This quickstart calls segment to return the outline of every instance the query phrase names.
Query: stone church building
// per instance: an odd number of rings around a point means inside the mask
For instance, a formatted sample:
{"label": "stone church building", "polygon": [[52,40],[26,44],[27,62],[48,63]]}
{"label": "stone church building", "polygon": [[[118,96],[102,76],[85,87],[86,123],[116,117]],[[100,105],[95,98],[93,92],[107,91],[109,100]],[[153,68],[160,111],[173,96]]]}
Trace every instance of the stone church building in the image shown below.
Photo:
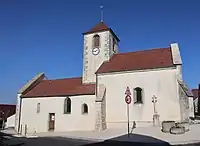
{"label": "stone church building", "polygon": [[127,105],[125,101],[125,93],[127,86],[130,90],[132,102],[129,105],[130,129],[135,121],[136,126],[152,126],[156,122],[158,124],[165,120],[188,121],[190,117],[194,116],[193,103],[193,99],[192,95],[182,79],[182,62],[179,48],[177,42],[165,47],[140,51],[124,53],[119,53],[118,44],[120,40],[111,28],[108,27],[104,22],[100,22],[91,29],[83,34],[84,38],[83,61],[83,68],[82,77],[67,78],[51,80],[46,78],[45,74],[41,73],[37,75],[19,90],[17,97],[15,129],[19,132],[35,133],[53,131],[63,132],[70,131],[80,131],[85,130],[90,131],[95,130],[99,131],[109,128],[127,128]]}

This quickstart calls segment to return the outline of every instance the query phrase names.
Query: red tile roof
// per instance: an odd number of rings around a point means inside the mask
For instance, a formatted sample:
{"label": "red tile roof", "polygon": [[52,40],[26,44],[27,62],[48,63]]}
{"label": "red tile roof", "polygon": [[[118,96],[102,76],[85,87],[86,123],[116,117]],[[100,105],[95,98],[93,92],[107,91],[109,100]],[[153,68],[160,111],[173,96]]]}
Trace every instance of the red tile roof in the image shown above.
{"label": "red tile roof", "polygon": [[61,96],[66,96],[83,95],[94,95],[95,93],[95,84],[82,84],[82,79],[81,77],[77,77],[77,78],[56,79],[57,80],[43,80],[37,85],[35,87],[25,94],[20,97],[44,97]]}
{"label": "red tile roof", "polygon": [[194,96],[194,99],[198,98],[198,89],[192,89],[192,92]]}
{"label": "red tile roof", "polygon": [[2,118],[6,119],[6,118],[11,116],[15,114],[16,109],[16,105],[4,104],[0,104],[0,118]]}
{"label": "red tile roof", "polygon": [[82,34],[88,34],[98,32],[104,31],[108,31],[108,29],[119,42],[120,40],[119,39],[115,34],[112,29],[107,26],[104,22],[101,22],[97,24],[92,28],[88,31]]}
{"label": "red tile roof", "polygon": [[126,71],[135,70],[148,69],[159,68],[172,67],[174,66],[172,56],[171,48],[161,48],[159,49],[145,50],[141,51],[125,53],[114,54],[109,61],[103,63],[97,71],[96,73],[102,73],[115,72]]}
{"label": "red tile roof", "polygon": [[101,22],[97,24],[92,28],[88,31],[84,33],[92,33],[100,31],[104,31],[109,30],[109,27],[103,22]]}

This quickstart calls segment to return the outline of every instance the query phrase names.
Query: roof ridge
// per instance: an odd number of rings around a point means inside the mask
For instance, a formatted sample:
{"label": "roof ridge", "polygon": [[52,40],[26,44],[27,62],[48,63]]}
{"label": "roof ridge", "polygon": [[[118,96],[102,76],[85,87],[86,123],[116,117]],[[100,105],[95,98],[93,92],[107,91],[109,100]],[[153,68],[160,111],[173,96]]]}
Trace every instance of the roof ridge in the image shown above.
{"label": "roof ridge", "polygon": [[115,54],[114,55],[128,54],[132,53],[145,52],[157,50],[170,49],[172,47],[167,47],[163,48],[156,48],[143,50],[137,50],[133,52],[123,52]]}
{"label": "roof ridge", "polygon": [[60,78],[54,79],[42,80],[42,82],[49,81],[56,81],[59,80],[57,81],[63,80],[76,79],[81,79],[83,77],[72,77],[70,78]]}

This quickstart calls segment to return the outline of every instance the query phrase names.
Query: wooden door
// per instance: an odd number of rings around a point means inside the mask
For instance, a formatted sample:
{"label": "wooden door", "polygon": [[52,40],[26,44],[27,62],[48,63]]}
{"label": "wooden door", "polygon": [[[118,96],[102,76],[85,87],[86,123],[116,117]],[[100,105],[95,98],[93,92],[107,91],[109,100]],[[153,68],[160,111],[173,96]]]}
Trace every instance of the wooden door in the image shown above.
{"label": "wooden door", "polygon": [[49,113],[49,131],[54,131],[55,127],[55,113]]}

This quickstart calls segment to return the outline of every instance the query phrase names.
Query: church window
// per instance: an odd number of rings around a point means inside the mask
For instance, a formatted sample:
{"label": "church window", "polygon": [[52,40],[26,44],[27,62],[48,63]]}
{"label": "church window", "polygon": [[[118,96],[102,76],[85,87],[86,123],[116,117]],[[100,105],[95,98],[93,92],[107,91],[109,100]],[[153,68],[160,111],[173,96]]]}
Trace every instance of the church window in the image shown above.
{"label": "church window", "polygon": [[143,103],[143,92],[142,88],[138,87],[137,86],[134,90],[134,103]]}
{"label": "church window", "polygon": [[82,106],[82,114],[87,114],[88,112],[88,108],[87,104],[84,103]]}
{"label": "church window", "polygon": [[70,98],[66,98],[64,101],[64,114],[70,114],[71,112],[71,99]]}
{"label": "church window", "polygon": [[40,113],[40,103],[37,103],[37,113]]}
{"label": "church window", "polygon": [[93,41],[93,48],[99,48],[100,46],[100,36],[96,34],[95,36],[94,34]]}
{"label": "church window", "polygon": [[114,53],[115,53],[115,45],[116,43],[114,37],[113,39],[113,44],[112,48]]}

